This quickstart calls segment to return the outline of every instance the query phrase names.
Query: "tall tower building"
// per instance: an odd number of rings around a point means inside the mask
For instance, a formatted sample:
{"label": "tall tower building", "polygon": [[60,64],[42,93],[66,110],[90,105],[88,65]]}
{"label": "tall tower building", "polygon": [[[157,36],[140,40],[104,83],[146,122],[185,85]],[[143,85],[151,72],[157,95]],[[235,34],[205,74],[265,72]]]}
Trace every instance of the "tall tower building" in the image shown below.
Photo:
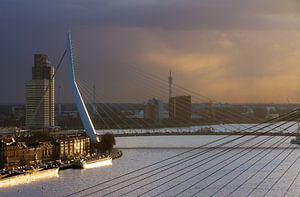
{"label": "tall tower building", "polygon": [[54,127],[54,77],[53,79],[54,73],[54,67],[49,66],[48,56],[44,54],[34,54],[34,65],[32,68],[32,80],[26,81],[26,126],[29,128],[36,128],[36,129]]}

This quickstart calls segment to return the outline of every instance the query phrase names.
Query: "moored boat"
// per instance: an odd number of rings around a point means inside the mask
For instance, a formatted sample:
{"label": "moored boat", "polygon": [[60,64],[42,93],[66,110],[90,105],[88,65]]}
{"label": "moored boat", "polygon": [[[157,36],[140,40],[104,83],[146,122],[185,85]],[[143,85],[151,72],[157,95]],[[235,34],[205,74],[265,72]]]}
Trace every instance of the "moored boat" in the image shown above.
{"label": "moored boat", "polygon": [[78,168],[84,169],[95,168],[99,167],[108,166],[112,165],[112,157],[96,157],[92,158],[79,160],[77,160],[75,166]]}
{"label": "moored boat", "polygon": [[0,178],[0,188],[8,187],[21,184],[28,183],[42,179],[56,177],[58,176],[58,172],[59,168],[57,167],[53,167],[55,168],[46,168],[34,169],[30,171],[20,172],[14,172],[10,174],[7,174],[7,175]]}

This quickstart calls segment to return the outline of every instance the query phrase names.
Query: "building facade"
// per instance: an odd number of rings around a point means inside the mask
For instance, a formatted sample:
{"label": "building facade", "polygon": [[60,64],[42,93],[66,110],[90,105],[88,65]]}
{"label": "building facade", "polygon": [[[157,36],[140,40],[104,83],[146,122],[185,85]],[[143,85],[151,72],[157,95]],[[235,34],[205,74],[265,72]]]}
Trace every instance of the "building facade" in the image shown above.
{"label": "building facade", "polygon": [[26,127],[36,129],[54,127],[54,87],[54,67],[49,66],[48,56],[43,54],[35,54],[34,59],[34,65],[32,68],[32,80],[26,81]]}
{"label": "building facade", "polygon": [[0,143],[0,163],[1,167],[10,168],[18,166],[27,165],[38,163],[44,161],[52,161],[53,159],[53,147],[51,143],[49,142],[36,142],[32,143],[28,142],[17,142],[12,138],[10,139],[2,139]]}
{"label": "building facade", "polygon": [[171,120],[175,120],[181,122],[185,122],[190,120],[191,118],[192,111],[191,96],[178,96],[174,97],[171,97],[169,100],[169,117]]}
{"label": "building facade", "polygon": [[54,146],[55,158],[59,159],[64,160],[82,157],[82,156],[86,156],[90,155],[90,139],[84,134],[79,134],[75,135],[71,135],[58,137],[55,141]]}

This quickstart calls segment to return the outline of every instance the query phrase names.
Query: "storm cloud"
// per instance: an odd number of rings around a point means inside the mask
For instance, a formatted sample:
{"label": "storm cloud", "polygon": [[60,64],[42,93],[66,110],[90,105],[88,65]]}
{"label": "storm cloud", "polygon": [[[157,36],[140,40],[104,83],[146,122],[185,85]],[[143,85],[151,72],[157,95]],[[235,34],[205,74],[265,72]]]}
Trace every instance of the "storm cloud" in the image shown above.
{"label": "storm cloud", "polygon": [[[134,84],[131,79],[142,80],[129,71],[128,66],[132,65],[148,73],[167,78],[169,68],[173,70],[175,83],[219,101],[228,102],[240,102],[299,102],[300,94],[299,88],[300,64],[300,3],[296,0],[281,1],[277,0],[254,0],[250,1],[236,0],[167,0],[130,0],[104,1],[88,0],[84,1],[32,0],[23,1],[17,0],[2,0],[0,7],[0,42],[1,46],[0,61],[1,70],[0,77],[1,103],[16,103],[25,102],[24,81],[30,79],[34,53],[47,53],[53,64],[57,63],[64,49],[66,32],[72,30],[76,57],[77,69],[80,79],[95,83],[108,100],[119,100],[140,97],[140,101],[152,95],[142,87],[131,88]],[[56,78],[56,83],[67,87],[65,72],[63,68]],[[67,90],[63,97],[65,102],[71,102],[70,95]],[[164,97],[164,92],[157,96]],[[118,82],[111,81],[118,78]]]}

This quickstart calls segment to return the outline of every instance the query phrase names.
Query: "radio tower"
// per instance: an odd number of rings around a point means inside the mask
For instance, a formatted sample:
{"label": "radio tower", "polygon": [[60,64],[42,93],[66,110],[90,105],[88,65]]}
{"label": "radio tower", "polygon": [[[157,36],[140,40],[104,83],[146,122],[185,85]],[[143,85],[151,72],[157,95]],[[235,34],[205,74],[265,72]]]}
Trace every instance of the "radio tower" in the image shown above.
{"label": "radio tower", "polygon": [[169,86],[169,98],[173,97],[172,96],[172,89],[173,81],[171,69],[169,72],[170,74],[168,78]]}

